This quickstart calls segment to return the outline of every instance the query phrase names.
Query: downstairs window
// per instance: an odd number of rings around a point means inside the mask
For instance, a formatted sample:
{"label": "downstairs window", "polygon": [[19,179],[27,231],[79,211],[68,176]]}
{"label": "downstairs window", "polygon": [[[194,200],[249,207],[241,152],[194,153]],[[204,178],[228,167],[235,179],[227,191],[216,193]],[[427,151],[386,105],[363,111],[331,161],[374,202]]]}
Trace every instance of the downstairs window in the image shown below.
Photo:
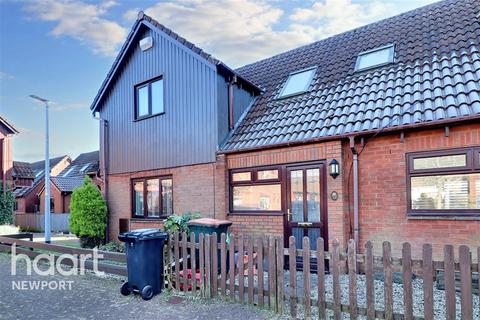
{"label": "downstairs window", "polygon": [[136,179],[132,180],[132,214],[133,218],[163,218],[173,214],[173,206],[172,189],[173,185],[171,177],[156,177],[152,178],[148,178]]}
{"label": "downstairs window", "polygon": [[408,207],[410,215],[480,215],[480,148],[464,148],[444,151],[424,152],[407,154],[408,168]]}

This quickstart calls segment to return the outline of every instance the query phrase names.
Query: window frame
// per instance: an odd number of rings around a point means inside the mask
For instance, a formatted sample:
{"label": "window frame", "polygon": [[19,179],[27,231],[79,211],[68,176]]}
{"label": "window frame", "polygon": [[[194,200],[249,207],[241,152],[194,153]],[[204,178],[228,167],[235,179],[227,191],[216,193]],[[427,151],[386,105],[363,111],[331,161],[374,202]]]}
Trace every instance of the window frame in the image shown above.
{"label": "window frame", "polygon": [[[163,207],[162,184],[162,180],[172,180],[172,208],[174,200],[173,193],[173,175],[163,175],[161,176],[152,176],[137,178],[132,178],[130,183],[131,201],[131,219],[154,220],[163,220],[169,216],[163,213]],[[147,186],[147,180],[159,180],[159,207],[160,209],[159,216],[153,217],[148,215]],[[134,186],[135,182],[143,182],[143,193],[142,191],[143,199],[143,215],[135,215],[135,191]]]}
{"label": "window frame", "polygon": [[[297,96],[309,91],[309,89],[312,83],[313,78],[314,78],[318,68],[319,67],[315,65],[315,66],[308,67],[303,69],[292,72],[288,75],[276,97],[277,100],[285,99],[290,97]],[[291,77],[297,74],[309,71],[314,69],[314,72],[312,73],[304,90],[297,92],[285,95],[283,95],[283,93]]]}
{"label": "window frame", "polygon": [[[138,83],[134,85],[134,121],[137,121],[165,114],[165,74],[160,75],[142,82]],[[163,111],[158,113],[152,114],[152,91],[151,84],[161,80],[162,80],[163,94],[162,101],[163,107]],[[139,117],[139,113],[138,94],[138,90],[144,87],[148,87],[148,114]]]}
{"label": "window frame", "polygon": [[[259,167],[235,169],[229,170],[229,215],[262,215],[269,216],[276,215],[274,216],[283,215],[284,210],[285,206],[284,202],[284,198],[282,194],[285,186],[284,171],[281,166],[262,166],[264,167]],[[277,185],[277,183],[280,187],[281,198],[280,201],[280,210],[234,210],[233,199],[233,191],[234,187],[241,186],[248,186],[271,185]],[[258,171],[263,171],[266,170],[278,170],[278,179],[268,179],[258,180]],[[233,173],[240,173],[243,172],[251,172],[251,180],[247,181],[233,181]]]}
{"label": "window frame", "polygon": [[[411,181],[412,177],[436,176],[442,176],[480,173],[480,147],[465,147],[463,148],[456,148],[441,150],[406,153],[406,182],[407,216],[442,216],[446,217],[465,216],[480,216],[480,209],[412,209],[411,186]],[[427,169],[419,169],[415,170],[413,164],[413,160],[419,158],[427,158],[443,156],[462,155],[460,154],[465,154],[466,158],[466,166],[460,167],[454,167]]]}
{"label": "window frame", "polygon": [[[395,44],[391,43],[380,47],[372,48],[372,49],[361,52],[358,53],[356,59],[354,70],[356,72],[361,72],[378,68],[391,64],[395,63]],[[361,68],[359,68],[360,61],[360,57],[368,54],[383,50],[386,50],[384,49],[389,49],[389,58],[387,62],[384,62],[367,67]]]}

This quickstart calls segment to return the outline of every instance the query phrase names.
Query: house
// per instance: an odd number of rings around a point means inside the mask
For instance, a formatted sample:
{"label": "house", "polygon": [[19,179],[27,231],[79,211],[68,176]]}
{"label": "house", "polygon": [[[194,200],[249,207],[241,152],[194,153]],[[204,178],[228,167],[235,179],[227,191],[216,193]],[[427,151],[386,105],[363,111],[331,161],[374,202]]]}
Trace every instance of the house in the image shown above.
{"label": "house", "polygon": [[59,174],[59,177],[74,178],[80,178],[82,181],[85,176],[89,176],[94,184],[98,186],[100,190],[102,189],[103,181],[100,177],[99,168],[99,150],[80,154],[69,166],[64,168]]}
{"label": "house", "polygon": [[17,129],[4,118],[0,116],[0,178],[2,181],[2,185],[4,190],[6,189],[8,184],[7,182],[11,180],[12,171],[13,167],[13,143],[12,139],[13,135],[19,133]]}
{"label": "house", "polygon": [[[40,212],[40,202],[39,193],[44,185],[44,176],[45,160],[35,162],[31,163],[15,161],[13,163],[13,193],[16,201],[14,210],[16,214],[29,213],[36,213]],[[57,176],[60,172],[70,164],[72,160],[68,155],[62,156],[50,159],[50,173],[51,177]]]}
{"label": "house", "polygon": [[236,69],[232,69],[148,16],[141,12],[91,106],[91,110],[100,116],[100,168],[105,181],[104,191],[109,207],[109,235],[113,240],[123,230],[147,227],[160,227],[164,218],[171,214],[198,210],[203,216],[232,220],[232,232],[259,236],[270,235],[283,236],[286,242],[290,235],[309,237],[313,249],[318,235],[326,238],[325,250],[336,237],[344,246],[349,238],[354,238],[362,251],[364,241],[371,240],[377,253],[385,240],[391,241],[394,255],[399,256],[402,242],[411,242],[414,257],[421,255],[423,243],[433,243],[434,255],[441,255],[444,244],[480,246],[480,29],[478,0],[439,2],[322,40]]}

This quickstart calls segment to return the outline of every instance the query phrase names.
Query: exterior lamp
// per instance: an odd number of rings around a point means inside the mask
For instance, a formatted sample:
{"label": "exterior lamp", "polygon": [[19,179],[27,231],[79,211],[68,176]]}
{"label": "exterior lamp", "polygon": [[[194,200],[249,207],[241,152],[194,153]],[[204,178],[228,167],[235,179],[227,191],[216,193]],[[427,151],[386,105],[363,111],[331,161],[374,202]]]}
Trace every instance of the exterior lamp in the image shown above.
{"label": "exterior lamp", "polygon": [[333,159],[329,164],[329,173],[331,177],[335,179],[337,177],[340,175],[340,169],[339,162],[335,159]]}

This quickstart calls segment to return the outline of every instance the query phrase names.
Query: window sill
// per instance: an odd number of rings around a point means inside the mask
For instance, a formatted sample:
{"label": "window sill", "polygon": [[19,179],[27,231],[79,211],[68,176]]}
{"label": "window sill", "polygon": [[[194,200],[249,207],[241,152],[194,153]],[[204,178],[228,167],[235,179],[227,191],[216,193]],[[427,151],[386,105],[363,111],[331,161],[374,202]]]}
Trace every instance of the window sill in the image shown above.
{"label": "window sill", "polygon": [[144,223],[153,222],[164,222],[166,218],[167,217],[153,218],[145,218],[133,217],[135,218],[130,218],[130,221],[137,222],[146,222]]}
{"label": "window sill", "polygon": [[226,214],[229,216],[271,216],[282,216],[284,215],[283,212],[270,212],[258,211],[255,211],[251,212],[230,212]]}
{"label": "window sill", "polygon": [[414,215],[407,215],[407,220],[442,220],[463,221],[480,221],[480,216],[478,215],[472,215],[470,216],[466,215],[460,216],[462,215],[441,215],[437,214],[427,215],[416,214]]}
{"label": "window sill", "polygon": [[133,122],[136,122],[148,119],[155,117],[160,116],[165,114],[165,112],[162,112],[160,113],[149,115],[144,116],[140,117],[134,119]]}

